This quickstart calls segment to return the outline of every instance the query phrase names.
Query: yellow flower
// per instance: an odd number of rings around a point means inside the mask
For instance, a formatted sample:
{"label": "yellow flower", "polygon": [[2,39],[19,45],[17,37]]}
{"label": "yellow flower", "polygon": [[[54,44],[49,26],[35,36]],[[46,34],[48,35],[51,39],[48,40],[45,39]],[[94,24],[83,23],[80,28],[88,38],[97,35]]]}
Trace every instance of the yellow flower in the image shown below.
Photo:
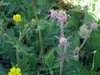
{"label": "yellow flower", "polygon": [[13,15],[13,20],[18,23],[19,22],[21,21],[21,15],[19,14],[15,14],[17,15]]}
{"label": "yellow flower", "polygon": [[22,69],[13,67],[9,70],[11,71],[7,74],[10,75],[21,75],[21,70]]}

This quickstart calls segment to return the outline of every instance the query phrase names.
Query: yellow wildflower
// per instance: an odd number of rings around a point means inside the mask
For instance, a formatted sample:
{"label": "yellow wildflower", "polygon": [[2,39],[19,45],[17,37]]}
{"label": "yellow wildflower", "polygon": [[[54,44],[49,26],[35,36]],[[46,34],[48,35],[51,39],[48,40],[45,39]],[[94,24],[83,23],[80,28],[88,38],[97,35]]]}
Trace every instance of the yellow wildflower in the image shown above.
{"label": "yellow wildflower", "polygon": [[21,21],[21,15],[19,14],[15,14],[17,15],[13,15],[13,20],[18,23],[19,22]]}
{"label": "yellow wildflower", "polygon": [[7,74],[10,75],[21,75],[21,72],[20,68],[17,68],[13,67],[9,70],[11,71]]}

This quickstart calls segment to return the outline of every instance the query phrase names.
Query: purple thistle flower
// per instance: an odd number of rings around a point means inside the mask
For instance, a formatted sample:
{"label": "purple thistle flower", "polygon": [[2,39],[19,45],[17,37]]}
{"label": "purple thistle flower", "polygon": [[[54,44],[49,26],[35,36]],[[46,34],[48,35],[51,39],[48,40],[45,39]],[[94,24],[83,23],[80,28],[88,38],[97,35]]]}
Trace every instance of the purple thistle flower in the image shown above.
{"label": "purple thistle flower", "polygon": [[97,28],[98,27],[95,21],[93,21],[90,26],[90,27],[92,30]]}
{"label": "purple thistle flower", "polygon": [[66,22],[67,18],[67,16],[66,11],[61,10],[60,12],[59,10],[59,15],[57,17],[58,21],[63,23]]}
{"label": "purple thistle flower", "polygon": [[57,11],[52,9],[53,10],[50,10],[51,15],[50,13],[50,15],[52,18],[56,18],[58,14],[58,12]]}
{"label": "purple thistle flower", "polygon": [[60,10],[59,11],[55,10],[52,9],[51,11],[50,9],[51,17],[55,18],[61,23],[62,23],[66,22],[68,15],[67,17],[66,11]]}
{"label": "purple thistle flower", "polygon": [[59,42],[60,43],[58,47],[62,47],[60,46],[65,47],[66,47],[66,50],[68,46],[69,48],[69,45],[68,38],[62,37],[60,37]]}

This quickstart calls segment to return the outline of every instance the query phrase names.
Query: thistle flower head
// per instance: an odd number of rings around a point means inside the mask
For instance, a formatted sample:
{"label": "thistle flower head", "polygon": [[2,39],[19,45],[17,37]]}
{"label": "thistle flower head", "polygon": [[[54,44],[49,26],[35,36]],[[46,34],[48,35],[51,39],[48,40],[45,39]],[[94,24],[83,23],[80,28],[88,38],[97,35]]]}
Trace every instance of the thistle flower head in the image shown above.
{"label": "thistle flower head", "polygon": [[59,48],[66,47],[66,48],[69,47],[69,42],[68,41],[69,37],[68,39],[64,37],[60,37],[59,42],[58,48],[59,46]]}
{"label": "thistle flower head", "polygon": [[61,22],[65,22],[67,20],[67,16],[66,11],[61,10],[60,9],[59,14],[57,17],[58,21]]}
{"label": "thistle flower head", "polygon": [[59,41],[59,43],[65,45],[63,44],[67,44],[67,39],[63,37],[61,37]]}
{"label": "thistle flower head", "polygon": [[58,10],[52,10],[54,9],[50,10],[51,16],[52,17],[56,19],[61,23],[67,22],[66,21],[68,17],[66,13],[66,11],[62,10],[56,11]]}
{"label": "thistle flower head", "polygon": [[90,26],[90,27],[92,30],[97,28],[98,26],[95,21],[93,21]]}
{"label": "thistle flower head", "polygon": [[13,67],[9,70],[11,71],[7,74],[10,75],[21,75],[21,72],[20,68],[17,68]]}
{"label": "thistle flower head", "polygon": [[58,12],[57,11],[52,9],[51,11],[50,9],[50,15],[52,18],[56,18],[58,16]]}

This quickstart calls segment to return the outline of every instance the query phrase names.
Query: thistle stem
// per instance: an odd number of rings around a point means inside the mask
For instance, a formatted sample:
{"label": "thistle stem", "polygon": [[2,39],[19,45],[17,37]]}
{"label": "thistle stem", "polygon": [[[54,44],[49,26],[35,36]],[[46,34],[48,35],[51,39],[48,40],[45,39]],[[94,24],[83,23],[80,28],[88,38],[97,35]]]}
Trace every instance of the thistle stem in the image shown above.
{"label": "thistle stem", "polygon": [[88,38],[89,37],[86,37],[83,42],[80,46],[81,47],[76,47],[73,53],[74,53],[75,56],[75,53],[79,53],[79,52],[85,44]]}
{"label": "thistle stem", "polygon": [[[66,47],[62,45],[62,47],[60,47],[60,74],[58,75],[62,75],[63,69],[63,64],[65,57],[65,52],[64,54]],[[61,24],[60,27],[60,38],[62,38],[63,37],[64,39],[64,27],[63,22],[59,23]]]}
{"label": "thistle stem", "polygon": [[63,61],[64,61],[63,59],[60,63],[60,75],[62,75],[63,67]]}
{"label": "thistle stem", "polygon": [[61,30],[60,37],[64,37],[64,27],[62,22],[59,24],[61,24],[60,27],[60,32]]}

